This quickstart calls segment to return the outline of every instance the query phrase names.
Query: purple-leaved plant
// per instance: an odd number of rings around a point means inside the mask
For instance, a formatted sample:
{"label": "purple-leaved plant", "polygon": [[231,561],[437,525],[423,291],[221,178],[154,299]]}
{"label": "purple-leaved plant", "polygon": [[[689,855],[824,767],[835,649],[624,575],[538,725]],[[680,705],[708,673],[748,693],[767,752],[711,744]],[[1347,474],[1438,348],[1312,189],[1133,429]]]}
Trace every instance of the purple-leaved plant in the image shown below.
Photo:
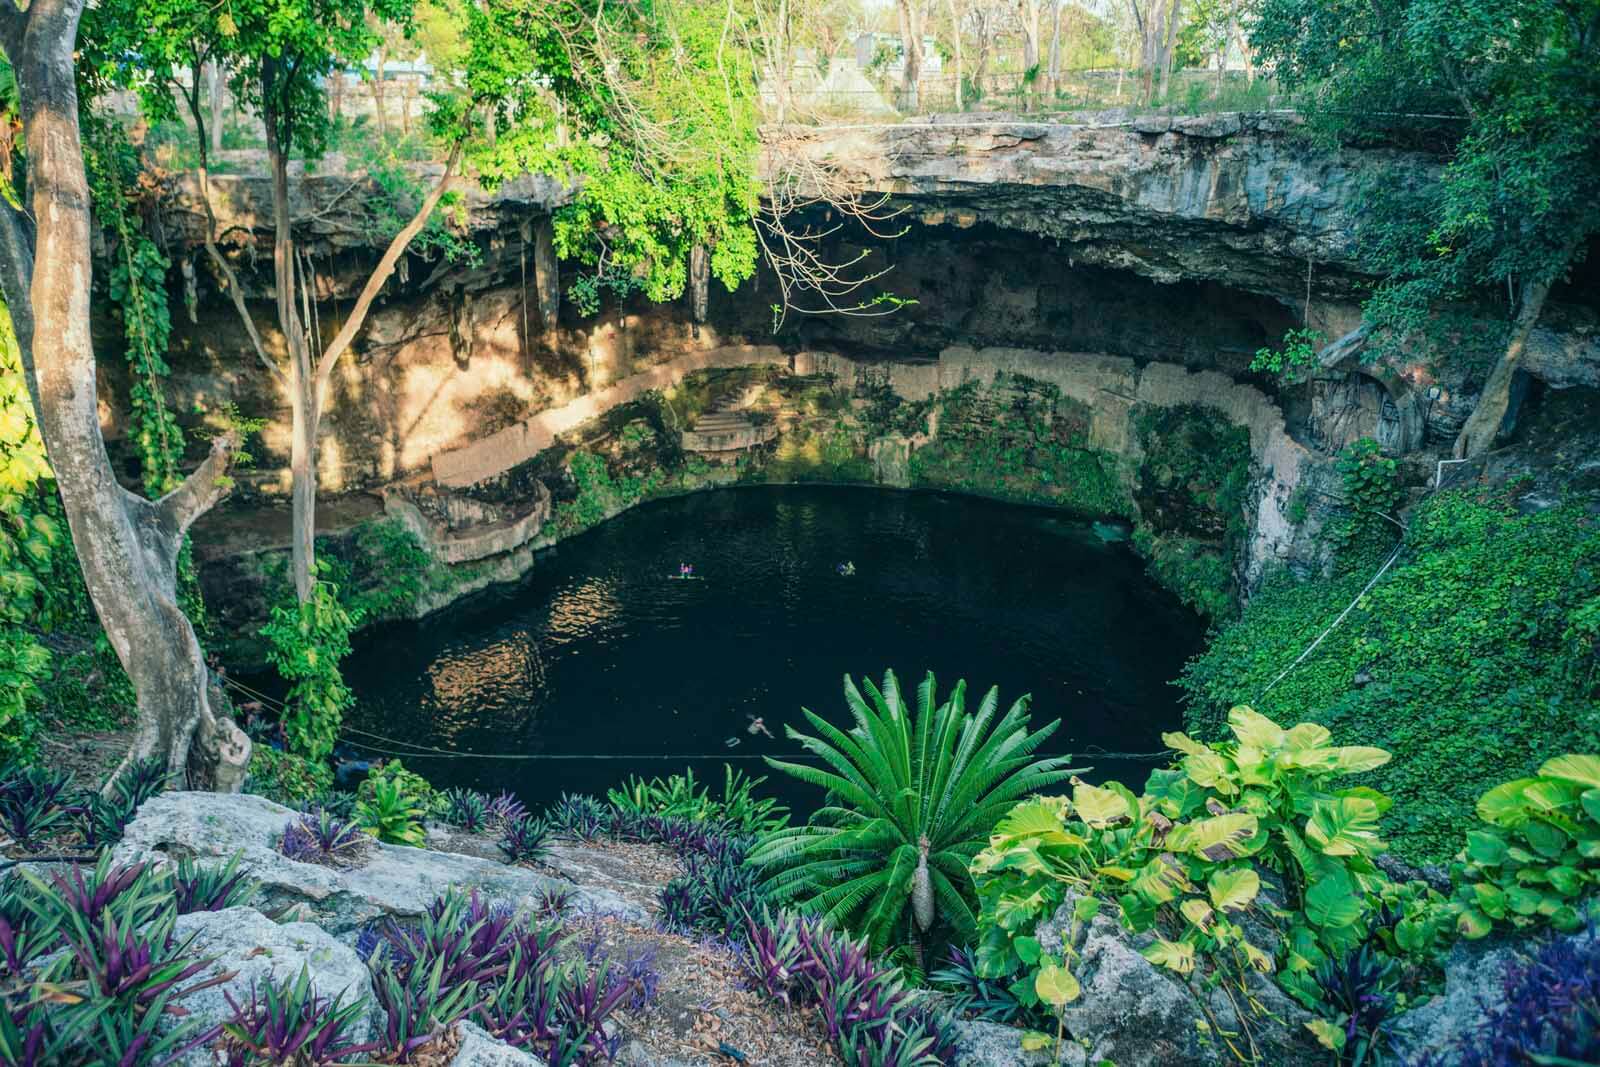
{"label": "purple-leaved plant", "polygon": [[365,858],[371,839],[354,820],[344,819],[324,809],[320,809],[295,816],[286,824],[279,846],[280,853],[293,860],[339,868],[356,866]]}
{"label": "purple-leaved plant", "polygon": [[296,1067],[322,1067],[347,1061],[360,1054],[377,1050],[377,1043],[352,1041],[352,1031],[367,1010],[366,998],[354,998],[345,1003],[342,993],[331,999],[318,994],[310,979],[309,972],[304,966],[297,978],[281,983],[252,984],[249,998],[240,1004],[230,993],[223,994],[234,1015],[223,1026],[223,1052],[227,1067],[247,1067],[256,1063],[292,1064]]}
{"label": "purple-leaved plant", "polygon": [[526,815],[505,823],[499,845],[511,864],[542,861],[548,853],[548,839],[550,835],[550,826],[545,820]]}

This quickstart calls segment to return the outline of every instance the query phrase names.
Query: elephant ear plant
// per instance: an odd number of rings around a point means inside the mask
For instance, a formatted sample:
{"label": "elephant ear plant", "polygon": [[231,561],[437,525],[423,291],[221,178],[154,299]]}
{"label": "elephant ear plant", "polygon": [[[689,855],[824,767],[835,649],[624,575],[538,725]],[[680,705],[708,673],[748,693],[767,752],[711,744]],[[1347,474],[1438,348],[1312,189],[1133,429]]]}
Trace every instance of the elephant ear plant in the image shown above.
{"label": "elephant ear plant", "polygon": [[1034,759],[1033,754],[1058,726],[1059,720],[1031,733],[1025,696],[996,721],[999,691],[991,688],[974,712],[967,712],[965,682],[958,682],[946,701],[938,702],[934,677],[930,672],[916,690],[916,710],[907,708],[894,672],[886,672],[882,690],[865,681],[865,696],[847,676],[843,691],[855,725],[844,732],[809,710],[803,712],[820,736],[807,736],[790,727],[786,732],[826,764],[824,768],[769,759],[769,765],[828,792],[827,804],[805,825],[779,830],[762,838],[749,857],[762,871],[766,890],[865,938],[875,952],[909,941],[917,948],[940,925],[956,939],[972,936],[975,894],[967,868],[996,822],[1022,797],[1071,777],[1067,757]]}

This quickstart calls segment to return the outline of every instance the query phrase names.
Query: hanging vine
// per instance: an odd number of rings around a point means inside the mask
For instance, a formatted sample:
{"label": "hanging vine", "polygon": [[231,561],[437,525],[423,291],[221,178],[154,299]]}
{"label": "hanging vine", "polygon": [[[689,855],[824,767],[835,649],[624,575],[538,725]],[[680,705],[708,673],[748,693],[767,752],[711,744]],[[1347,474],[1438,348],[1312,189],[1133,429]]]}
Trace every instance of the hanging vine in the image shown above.
{"label": "hanging vine", "polygon": [[[165,277],[171,264],[147,231],[137,207],[155,189],[123,127],[114,118],[91,110],[82,115],[86,169],[95,215],[108,241],[107,294],[120,311],[130,376],[130,439],[137,450],[144,492],[153,499],[162,496],[182,482],[181,464],[185,449],[185,437],[166,399],[163,383],[171,371],[166,359],[172,325]],[[190,542],[186,539],[178,560],[177,575],[180,604],[202,638],[210,636],[210,625],[193,562]]]}

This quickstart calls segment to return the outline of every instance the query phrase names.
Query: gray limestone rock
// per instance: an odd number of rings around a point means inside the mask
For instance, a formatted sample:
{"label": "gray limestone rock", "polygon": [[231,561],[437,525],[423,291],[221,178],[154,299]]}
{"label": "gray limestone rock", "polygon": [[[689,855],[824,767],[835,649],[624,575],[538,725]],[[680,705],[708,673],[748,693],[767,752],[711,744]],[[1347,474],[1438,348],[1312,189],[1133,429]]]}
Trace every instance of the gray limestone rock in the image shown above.
{"label": "gray limestone rock", "polygon": [[[248,1002],[254,989],[270,981],[283,983],[295,980],[305,968],[319,994],[345,1003],[364,998],[368,1009],[346,1033],[350,1042],[361,1043],[371,1039],[376,1021],[369,970],[353,950],[338,941],[320,927],[309,923],[275,923],[251,907],[237,907],[215,912],[198,912],[177,917],[174,934],[180,943],[193,936],[192,953],[198,957],[214,959],[209,969],[193,980],[200,981],[213,975],[234,972],[228,981],[183,998],[180,1005],[206,1028],[228,1021],[233,1015],[227,997],[241,1004]],[[204,1067],[212,1062],[209,1049],[196,1047],[177,1062],[187,1067]]]}
{"label": "gray limestone rock", "polygon": [[574,888],[524,868],[471,856],[375,843],[364,865],[344,870],[290,860],[277,850],[282,831],[296,812],[259,796],[177,791],[164,793],[143,805],[115,852],[116,861],[170,863],[180,855],[222,861],[238,852],[253,877],[262,883],[269,903],[308,903],[318,923],[333,934],[346,934],[381,916],[417,916],[446,889],[475,890],[497,902],[520,907],[534,907],[543,892],[558,888],[572,889],[571,908],[580,914],[635,915],[640,909],[607,889]]}
{"label": "gray limestone rock", "polygon": [[467,1021],[461,1021],[457,1026],[459,1045],[450,1067],[545,1067],[545,1061],[495,1038],[479,1027]]}

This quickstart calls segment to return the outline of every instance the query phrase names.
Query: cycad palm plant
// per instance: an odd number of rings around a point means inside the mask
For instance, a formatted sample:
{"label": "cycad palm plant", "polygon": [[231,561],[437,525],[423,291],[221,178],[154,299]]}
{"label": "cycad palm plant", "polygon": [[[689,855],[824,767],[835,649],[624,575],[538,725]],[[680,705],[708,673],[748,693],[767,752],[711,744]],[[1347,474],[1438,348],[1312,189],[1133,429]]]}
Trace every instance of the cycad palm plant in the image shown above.
{"label": "cycad palm plant", "polygon": [[767,890],[866,938],[879,951],[914,932],[916,945],[942,919],[956,939],[972,938],[974,891],[967,867],[1000,817],[1022,797],[1071,777],[1068,757],[1033,759],[1032,754],[1059,725],[1059,719],[1029,733],[1028,696],[1022,697],[995,723],[999,690],[991,688],[973,714],[965,709],[966,682],[958,682],[946,701],[938,703],[935,678],[930,671],[917,689],[915,715],[907,708],[894,672],[888,671],[881,690],[865,679],[866,699],[847,675],[843,692],[856,724],[844,732],[806,708],[802,712],[821,736],[809,736],[787,726],[786,732],[826,764],[826,768],[768,759],[770,766],[828,791],[827,804],[805,824],[765,835],[749,858],[762,868]]}

